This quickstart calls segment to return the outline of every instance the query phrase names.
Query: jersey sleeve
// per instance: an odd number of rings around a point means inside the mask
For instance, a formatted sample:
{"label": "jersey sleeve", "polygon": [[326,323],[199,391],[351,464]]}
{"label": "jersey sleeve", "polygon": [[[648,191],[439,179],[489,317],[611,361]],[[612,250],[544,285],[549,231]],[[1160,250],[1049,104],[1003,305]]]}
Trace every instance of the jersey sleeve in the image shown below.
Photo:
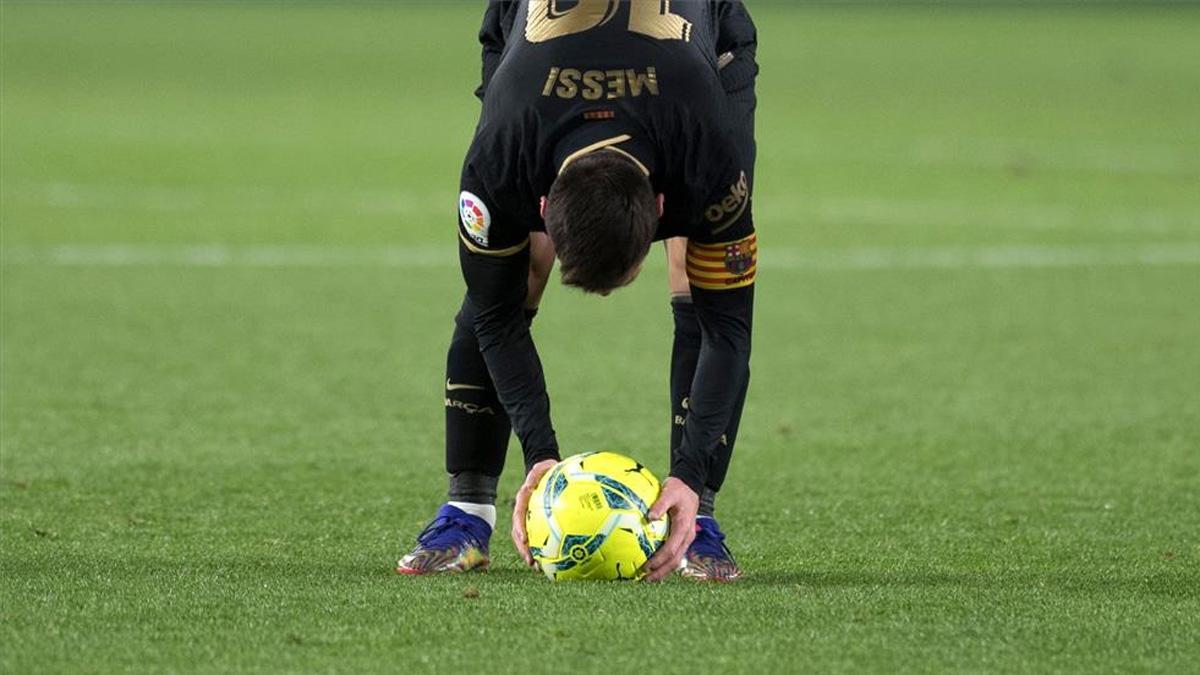
{"label": "jersey sleeve", "polygon": [[717,47],[720,66],[720,78],[725,92],[734,93],[753,86],[758,72],[756,57],[757,47],[757,36],[756,27],[742,0],[719,0],[717,8],[718,26]]}
{"label": "jersey sleeve", "polygon": [[520,209],[520,200],[508,193],[495,196],[497,191],[490,188],[474,169],[472,161],[468,160],[460,186],[458,206],[458,229],[461,242],[473,254],[490,257],[509,257],[528,247],[530,228],[528,224],[530,209]]}
{"label": "jersey sleeve", "polygon": [[687,106],[677,108],[671,118],[661,117],[656,121],[666,129],[665,137],[670,139],[664,153],[668,161],[662,176],[661,188],[665,196],[663,220],[671,232],[684,233],[690,239],[707,243],[728,241],[729,236],[741,233],[743,237],[751,232],[753,173],[756,151],[753,132],[753,109],[746,110],[722,89],[714,73],[710,81]]}
{"label": "jersey sleeve", "polygon": [[521,444],[527,469],[542,459],[559,459],[558,447],[550,416],[550,404],[542,366],[523,310],[528,288],[529,260],[529,230],[496,204],[480,183],[464,178],[459,201],[458,217],[460,264],[469,299],[476,309],[474,328],[481,352],[499,399]]}
{"label": "jersey sleeve", "polygon": [[514,21],[514,12],[518,4],[517,0],[489,0],[479,34],[479,41],[482,47],[481,85],[476,89],[475,95],[482,100],[493,75],[498,67]]}

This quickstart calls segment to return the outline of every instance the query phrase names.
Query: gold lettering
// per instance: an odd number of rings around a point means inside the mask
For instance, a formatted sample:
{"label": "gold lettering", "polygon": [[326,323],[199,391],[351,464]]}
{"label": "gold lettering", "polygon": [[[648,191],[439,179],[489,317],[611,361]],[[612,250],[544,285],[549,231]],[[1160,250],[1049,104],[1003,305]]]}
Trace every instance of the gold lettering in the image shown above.
{"label": "gold lettering", "polygon": [[445,400],[445,407],[460,409],[470,415],[482,414],[495,415],[495,411],[489,406],[481,406],[474,404],[447,397]]}
{"label": "gold lettering", "polygon": [[571,68],[565,68],[561,71],[559,79],[560,85],[555,92],[559,98],[570,99],[575,98],[578,94],[578,84],[582,75],[579,70]]}
{"label": "gold lettering", "polygon": [[645,35],[657,39],[690,41],[693,24],[682,17],[670,12],[671,0],[631,0],[630,8],[629,31]]}
{"label": "gold lettering", "polygon": [[729,193],[718,203],[706,208],[705,217],[710,221],[715,223],[722,219],[725,215],[734,213],[745,203],[749,193],[747,174],[742,172],[737,182],[730,186]]}
{"label": "gold lettering", "polygon": [[659,89],[656,69],[651,66],[641,73],[634,69],[623,70],[617,69],[603,71],[595,69],[585,70],[555,66],[551,67],[541,91],[541,95],[546,97],[555,96],[568,100],[580,97],[590,101],[606,98],[612,100],[630,96],[637,97],[647,92],[651,95],[659,96]]}
{"label": "gold lettering", "polygon": [[727,216],[731,216],[725,222],[712,230],[712,234],[720,233],[737,222],[749,204],[749,192],[748,179],[744,171],[739,176],[738,181],[730,186],[729,193],[718,203],[707,208],[704,215],[710,222],[717,223]]}
{"label": "gold lettering", "polygon": [[603,96],[604,90],[602,83],[604,79],[604,72],[597,70],[588,70],[583,75],[583,98],[587,100],[598,100]]}
{"label": "gold lettering", "polygon": [[648,90],[650,94],[655,96],[659,95],[659,91],[656,68],[652,66],[647,68],[646,73],[639,73],[632,69],[626,71],[630,92],[632,96],[636,97],[641,95],[643,89]]}
{"label": "gold lettering", "polygon": [[620,4],[617,0],[578,0],[574,7],[564,10],[560,8],[560,0],[529,0],[525,33],[526,40],[531,43],[539,43],[566,36],[585,32],[603,25],[612,19]]}
{"label": "gold lettering", "polygon": [[626,94],[626,87],[625,72],[622,70],[609,70],[605,73],[607,78],[606,83],[608,90],[607,98],[612,99],[623,98]]}
{"label": "gold lettering", "polygon": [[553,88],[561,69],[558,67],[552,67],[549,72],[546,82],[542,91],[543,96],[548,97],[552,94]]}
{"label": "gold lettering", "polygon": [[[608,23],[615,15],[621,3],[617,0],[578,0],[573,8],[563,9],[559,6],[567,3],[562,0],[529,0],[525,33],[526,40],[534,44],[588,31]],[[629,0],[630,12],[627,30],[657,39],[690,41],[693,24],[680,16],[670,12],[670,0]]]}

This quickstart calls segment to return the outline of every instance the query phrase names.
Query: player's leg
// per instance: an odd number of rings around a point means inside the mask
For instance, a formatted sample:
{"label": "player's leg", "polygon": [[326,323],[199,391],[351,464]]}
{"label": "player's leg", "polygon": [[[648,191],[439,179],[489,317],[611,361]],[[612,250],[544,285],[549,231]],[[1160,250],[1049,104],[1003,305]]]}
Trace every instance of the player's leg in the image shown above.
{"label": "player's leg", "polygon": [[475,336],[473,307],[465,297],[457,315],[447,357],[445,392],[445,465],[449,478],[448,500],[439,510],[433,521],[419,535],[416,547],[398,563],[396,571],[405,574],[422,574],[466,571],[476,568],[485,568],[489,563],[488,546],[495,519],[495,500],[499,478],[502,472],[511,428],[508,417],[498,400]]}
{"label": "player's leg", "polygon": [[[419,535],[416,547],[398,563],[397,571],[406,574],[458,572],[489,565],[488,545],[495,522],[495,503],[498,482],[504,466],[511,425],[492,383],[474,331],[474,308],[465,297],[457,317],[447,357],[445,403],[446,470],[449,476],[448,500],[428,527]],[[545,234],[534,233],[531,242],[532,254],[526,306],[526,319],[532,321],[553,267],[554,250]]]}
{"label": "player's leg", "polygon": [[[448,354],[445,411],[446,469],[450,477],[448,495],[450,505],[487,520],[490,527],[494,527],[496,488],[504,466],[512,424],[499,400],[474,332],[474,308],[465,297],[455,321],[456,325]],[[532,233],[530,270],[525,308],[527,321],[532,322],[552,270],[554,259],[553,245],[544,233]]]}

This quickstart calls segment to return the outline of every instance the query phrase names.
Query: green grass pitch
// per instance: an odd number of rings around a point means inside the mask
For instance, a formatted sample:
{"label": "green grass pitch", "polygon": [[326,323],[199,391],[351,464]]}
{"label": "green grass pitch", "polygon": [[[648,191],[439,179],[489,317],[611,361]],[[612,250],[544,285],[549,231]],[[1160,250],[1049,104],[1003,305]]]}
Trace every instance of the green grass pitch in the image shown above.
{"label": "green grass pitch", "polygon": [[[457,171],[476,117],[478,4],[2,4],[2,456],[0,460],[0,672],[150,671],[743,672],[1195,672],[1200,662],[1200,39],[1200,12],[1177,8],[813,8],[752,2],[762,32],[757,219],[762,244],[753,386],[735,463],[717,509],[748,576],[736,585],[554,585],[520,568],[503,529],[494,539],[490,574],[409,580],[389,571],[443,496],[441,391],[445,347],[462,283],[454,262]],[[635,286],[603,301],[552,286],[536,324],[564,450],[616,449],[665,472],[670,314],[660,253]],[[511,496],[520,459],[514,446],[501,490]]]}

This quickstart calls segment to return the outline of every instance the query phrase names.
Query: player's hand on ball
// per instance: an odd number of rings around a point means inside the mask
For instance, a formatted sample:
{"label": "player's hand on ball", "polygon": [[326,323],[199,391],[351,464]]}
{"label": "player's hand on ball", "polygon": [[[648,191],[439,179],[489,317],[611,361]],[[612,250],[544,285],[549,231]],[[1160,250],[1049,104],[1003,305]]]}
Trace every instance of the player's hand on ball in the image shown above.
{"label": "player's hand on ball", "polygon": [[513,511],[511,536],[519,555],[527,566],[534,567],[534,560],[528,548],[525,520],[531,495],[542,477],[557,464],[557,460],[547,459],[533,465],[524,482],[517,492]]}
{"label": "player's hand on ball", "polygon": [[699,495],[679,479],[672,477],[666,480],[658,499],[649,510],[647,517],[650,521],[658,520],[665,514],[669,515],[670,531],[668,537],[652,558],[643,566],[646,573],[645,581],[653,582],[661,580],[678,568],[679,564],[695,537],[695,523],[699,505]]}

